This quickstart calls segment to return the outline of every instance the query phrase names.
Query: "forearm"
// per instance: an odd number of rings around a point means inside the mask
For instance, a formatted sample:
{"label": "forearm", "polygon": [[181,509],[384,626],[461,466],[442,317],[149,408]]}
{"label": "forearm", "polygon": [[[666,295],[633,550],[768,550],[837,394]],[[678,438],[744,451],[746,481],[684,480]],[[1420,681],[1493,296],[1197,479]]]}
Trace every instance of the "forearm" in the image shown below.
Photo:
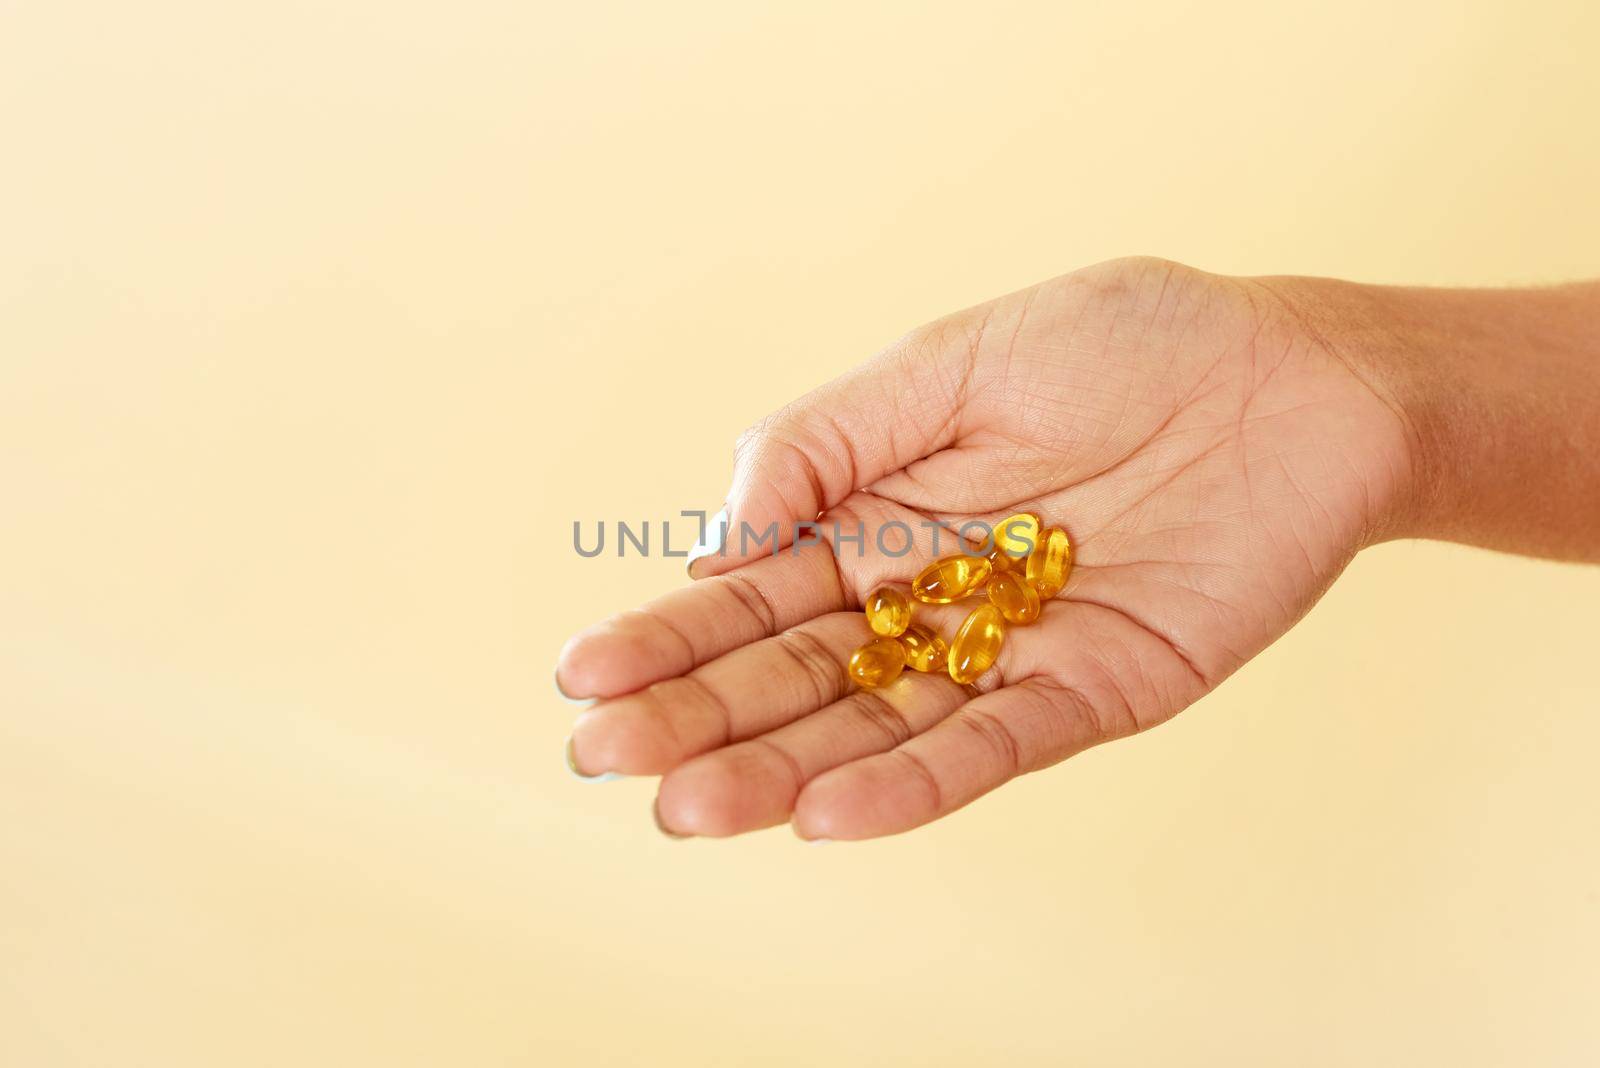
{"label": "forearm", "polygon": [[1533,289],[1477,290],[1367,286],[1316,279],[1275,279],[1272,286],[1290,298],[1312,329],[1395,409],[1411,442],[1409,468],[1389,509],[1388,536],[1440,538],[1526,554],[1581,560],[1600,560],[1600,282]]}

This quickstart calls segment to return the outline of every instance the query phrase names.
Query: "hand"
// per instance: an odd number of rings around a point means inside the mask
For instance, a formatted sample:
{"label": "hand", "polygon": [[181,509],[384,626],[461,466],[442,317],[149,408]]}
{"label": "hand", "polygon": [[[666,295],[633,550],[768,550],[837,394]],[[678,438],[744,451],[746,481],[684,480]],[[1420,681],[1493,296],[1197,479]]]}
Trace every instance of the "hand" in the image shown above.
{"label": "hand", "polygon": [[[1214,276],[1160,260],[1134,259],[1093,266],[936,322],[758,424],[740,439],[729,503],[729,554],[697,560],[698,582],[575,636],[563,651],[556,677],[569,696],[602,698],[576,725],[570,753],[581,772],[662,775],[656,817],[668,833],[725,836],[790,821],[803,838],[856,839],[902,832],[949,813],[1014,777],[1164,721],[1216,686],[1305,614],[1360,548],[1388,534],[1414,481],[1414,433],[1386,388],[1325,343],[1289,281]],[[1033,626],[1011,628],[999,662],[972,687],[909,671],[883,690],[855,691],[842,670],[851,650],[871,636],[859,609],[866,593],[885,581],[906,582],[933,554],[930,519],[954,530],[968,520],[994,521],[1023,510],[1070,531],[1077,557],[1071,580]],[[738,525],[792,527],[819,515],[824,534],[865,526],[866,539],[772,554],[770,544],[739,553]],[[878,551],[876,529],[895,520],[917,534],[913,551],[897,558]],[[973,602],[915,608],[948,639]]]}

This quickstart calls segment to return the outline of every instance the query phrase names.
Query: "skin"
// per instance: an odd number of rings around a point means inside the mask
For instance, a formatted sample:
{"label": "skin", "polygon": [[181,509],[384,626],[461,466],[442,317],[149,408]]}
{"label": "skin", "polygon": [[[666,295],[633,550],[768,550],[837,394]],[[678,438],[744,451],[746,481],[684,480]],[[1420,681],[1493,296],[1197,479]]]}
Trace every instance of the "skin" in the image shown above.
{"label": "skin", "polygon": [[[1014,777],[1162,722],[1204,695],[1297,622],[1362,548],[1393,537],[1442,537],[1521,553],[1600,560],[1600,285],[1476,291],[1369,287],[1320,279],[1223,277],[1143,257],[1099,264],[945,318],[913,332],[858,368],[768,417],[740,438],[728,506],[735,534],[725,555],[696,560],[693,585],[575,635],[560,655],[556,683],[569,697],[602,699],[577,721],[568,755],[581,774],[661,775],[656,820],[671,835],[725,836],[788,822],[803,839],[863,839],[906,831],[949,813]],[[851,650],[871,637],[859,607],[876,585],[906,581],[934,552],[930,523],[992,522],[1028,510],[1070,531],[1077,561],[1069,582],[1032,626],[1011,628],[998,663],[971,686],[909,671],[883,690],[855,690],[841,670]],[[825,536],[866,524],[867,542],[739,553],[738,524],[785,529],[819,515]],[[875,528],[897,520],[916,532],[911,554],[897,558],[876,551]],[[972,605],[917,606],[917,618],[948,637]]]}

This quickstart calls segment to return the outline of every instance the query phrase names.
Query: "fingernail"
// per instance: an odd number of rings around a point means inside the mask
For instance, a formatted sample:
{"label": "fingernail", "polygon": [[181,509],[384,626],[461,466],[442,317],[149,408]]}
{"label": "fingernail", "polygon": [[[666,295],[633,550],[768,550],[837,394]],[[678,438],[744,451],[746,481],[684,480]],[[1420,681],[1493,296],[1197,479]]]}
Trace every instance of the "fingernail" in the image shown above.
{"label": "fingernail", "polygon": [[581,781],[592,783],[610,782],[623,777],[613,772],[606,772],[593,775],[584,774],[578,767],[575,760],[573,737],[569,736],[565,745],[565,760],[568,770]]}
{"label": "fingernail", "polygon": [[567,703],[583,707],[587,707],[595,703],[596,698],[575,698],[568,695],[562,688],[559,681],[559,673],[557,672],[555,679],[555,688],[558,696]]}
{"label": "fingernail", "polygon": [[703,536],[688,553],[686,565],[689,575],[693,578],[693,566],[697,560],[721,553],[725,542],[728,519],[728,510],[726,505],[708,520]]}
{"label": "fingernail", "polygon": [[652,814],[658,828],[663,835],[673,840],[683,840],[692,836],[673,831],[664,824],[659,809],[659,798],[652,803]]}

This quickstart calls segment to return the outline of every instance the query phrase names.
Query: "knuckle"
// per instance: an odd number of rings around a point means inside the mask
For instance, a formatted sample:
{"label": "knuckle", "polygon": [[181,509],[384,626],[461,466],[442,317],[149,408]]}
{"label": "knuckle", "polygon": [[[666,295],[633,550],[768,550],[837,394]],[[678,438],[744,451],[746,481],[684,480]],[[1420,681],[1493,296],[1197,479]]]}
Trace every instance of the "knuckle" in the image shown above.
{"label": "knuckle", "polygon": [[764,634],[771,635],[777,631],[777,613],[771,601],[758,584],[747,576],[735,571],[720,576],[716,579],[747,614],[757,621]]}
{"label": "knuckle", "polygon": [[915,734],[914,728],[903,713],[881,695],[862,689],[850,697],[850,705],[871,728],[882,733],[890,749],[895,748],[907,741]]}
{"label": "knuckle", "polygon": [[748,426],[737,435],[735,442],[735,456],[748,455],[769,438],[776,421],[782,413],[773,413]]}
{"label": "knuckle", "polygon": [[1139,726],[1131,704],[1117,684],[1108,680],[1104,690],[1114,695],[1114,701],[1097,700],[1077,686],[1052,685],[1044,698],[1048,711],[1060,721],[1063,735],[1070,734],[1073,722],[1086,727],[1093,738],[1101,742],[1128,736],[1138,731]]}
{"label": "knuckle", "polygon": [[1003,764],[1009,774],[1016,774],[1024,769],[1023,751],[1014,733],[1002,719],[982,708],[969,707],[960,719],[961,723],[978,736]]}
{"label": "knuckle", "polygon": [[774,639],[778,648],[784,651],[797,666],[800,672],[816,689],[819,707],[832,701],[844,690],[844,668],[818,638],[802,629],[795,629],[781,633]]}

